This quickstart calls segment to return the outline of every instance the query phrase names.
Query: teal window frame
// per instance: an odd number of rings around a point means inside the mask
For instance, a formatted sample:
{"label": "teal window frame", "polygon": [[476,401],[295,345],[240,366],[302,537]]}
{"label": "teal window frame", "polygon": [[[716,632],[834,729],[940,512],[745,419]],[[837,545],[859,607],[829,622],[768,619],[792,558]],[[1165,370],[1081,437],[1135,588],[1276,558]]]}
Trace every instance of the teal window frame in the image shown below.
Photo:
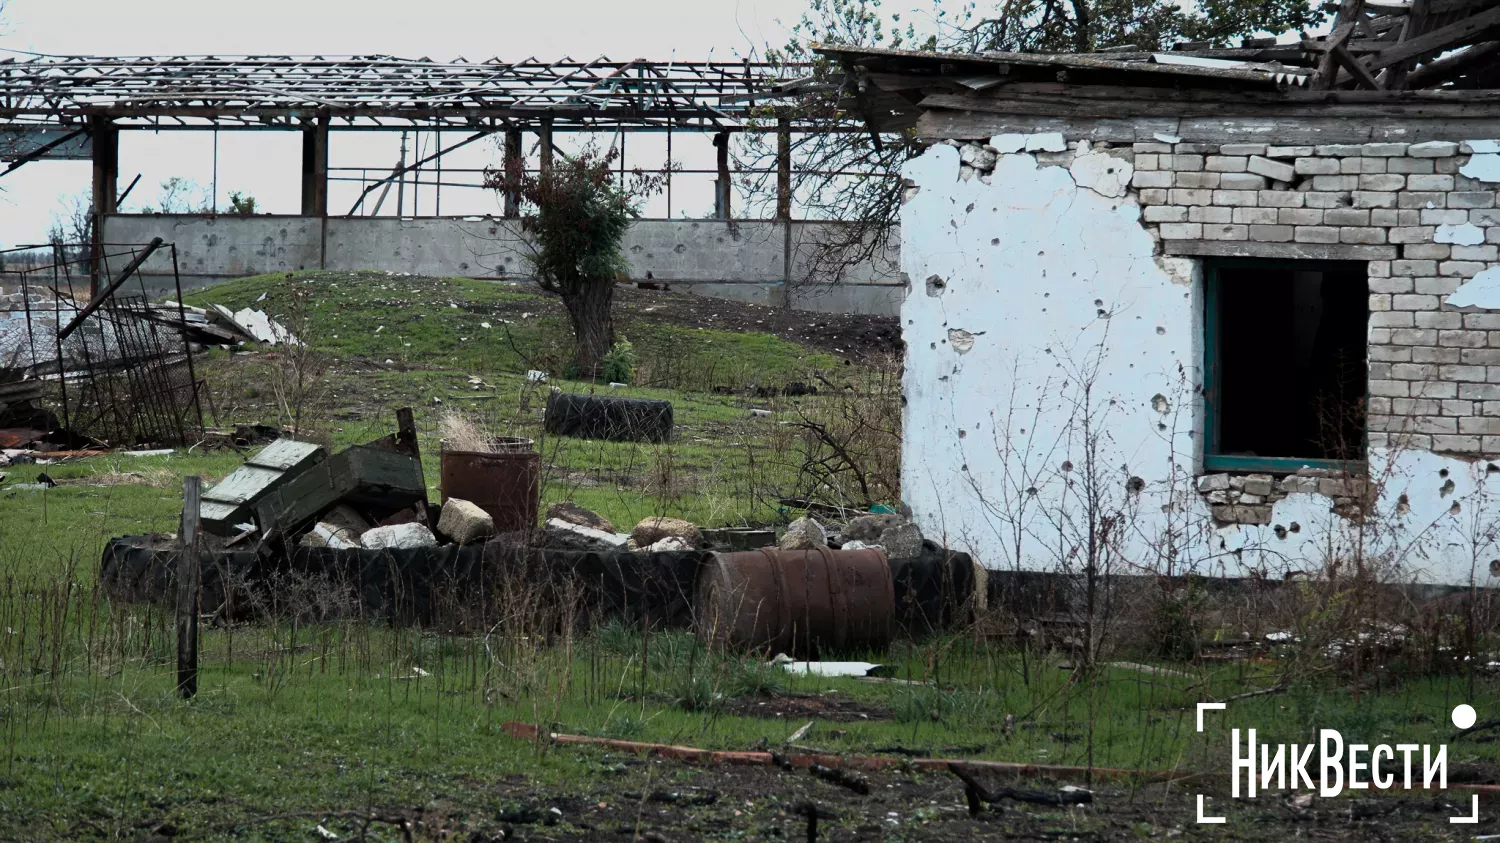
{"label": "teal window frame", "polygon": [[[1203,361],[1204,441],[1202,462],[1204,471],[1243,473],[1258,472],[1291,474],[1304,467],[1337,471],[1360,475],[1367,474],[1367,462],[1363,460],[1343,460],[1316,458],[1274,457],[1225,455],[1216,453],[1220,434],[1216,400],[1219,388],[1218,373],[1220,355],[1219,270],[1227,268],[1252,268],[1308,270],[1329,269],[1355,262],[1263,258],[1217,258],[1204,261],[1204,357]],[[1360,450],[1368,454],[1368,424]],[[1366,401],[1368,405],[1368,365],[1366,375]]]}

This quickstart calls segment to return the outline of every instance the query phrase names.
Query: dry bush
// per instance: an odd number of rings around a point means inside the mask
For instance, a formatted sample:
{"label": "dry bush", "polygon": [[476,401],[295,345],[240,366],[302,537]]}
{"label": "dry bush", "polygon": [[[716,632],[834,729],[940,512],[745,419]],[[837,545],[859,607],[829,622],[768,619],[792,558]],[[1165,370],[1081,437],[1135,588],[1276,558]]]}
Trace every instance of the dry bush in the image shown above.
{"label": "dry bush", "polygon": [[900,501],[902,415],[900,362],[888,358],[868,378],[835,392],[793,404],[796,418],[792,425],[797,432],[798,482],[806,499],[867,509],[875,503]]}
{"label": "dry bush", "polygon": [[473,415],[460,410],[446,409],[439,421],[439,435],[444,447],[451,450],[487,453],[494,451],[494,436],[490,434],[482,421]]}

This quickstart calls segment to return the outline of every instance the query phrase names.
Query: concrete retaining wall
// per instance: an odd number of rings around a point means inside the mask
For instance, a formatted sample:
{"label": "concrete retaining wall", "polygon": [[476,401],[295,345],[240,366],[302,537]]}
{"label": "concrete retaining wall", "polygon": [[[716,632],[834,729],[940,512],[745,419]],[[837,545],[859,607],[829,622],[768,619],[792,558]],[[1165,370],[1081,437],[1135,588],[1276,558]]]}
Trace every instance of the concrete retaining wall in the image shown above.
{"label": "concrete retaining wall", "polygon": [[[526,244],[516,221],[484,218],[428,218],[409,220],[386,218],[319,218],[292,216],[113,215],[105,219],[104,238],[110,243],[143,243],[157,236],[176,244],[183,285],[186,289],[246,275],[303,269],[359,270],[374,269],[423,275],[507,279],[526,278]],[[632,225],[625,244],[632,280],[664,282],[695,293],[776,306],[788,303],[801,310],[896,315],[903,296],[895,237],[886,253],[847,271],[837,284],[809,278],[817,243],[835,223],[793,222],[789,233],[785,224],[771,221],[641,220]],[[163,291],[170,286],[170,256],[162,255],[143,267],[149,281]]]}

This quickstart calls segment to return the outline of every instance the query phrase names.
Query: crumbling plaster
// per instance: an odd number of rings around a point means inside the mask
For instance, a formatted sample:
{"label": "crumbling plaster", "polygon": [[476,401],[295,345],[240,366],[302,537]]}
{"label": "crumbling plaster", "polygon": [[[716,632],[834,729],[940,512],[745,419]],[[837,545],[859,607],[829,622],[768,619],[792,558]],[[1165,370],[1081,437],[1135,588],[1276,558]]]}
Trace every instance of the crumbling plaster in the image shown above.
{"label": "crumbling plaster", "polygon": [[1202,271],[1196,259],[1164,257],[1142,219],[1126,156],[1079,148],[1069,167],[1050,163],[1057,136],[995,137],[993,172],[980,176],[954,145],[937,144],[906,164],[902,266],[910,285],[901,316],[906,342],[903,496],[926,533],[972,553],[990,568],[1050,571],[1081,569],[1091,513],[1083,498],[1092,480],[1102,501],[1093,514],[1114,518],[1115,572],[1282,576],[1360,557],[1404,581],[1448,584],[1489,583],[1489,560],[1498,555],[1488,529],[1500,521],[1500,503],[1483,490],[1491,465],[1417,450],[1376,448],[1369,454],[1370,478],[1379,494],[1367,518],[1351,519],[1333,512],[1328,495],[1298,491],[1274,501],[1268,525],[1217,523],[1195,482],[1201,466]]}

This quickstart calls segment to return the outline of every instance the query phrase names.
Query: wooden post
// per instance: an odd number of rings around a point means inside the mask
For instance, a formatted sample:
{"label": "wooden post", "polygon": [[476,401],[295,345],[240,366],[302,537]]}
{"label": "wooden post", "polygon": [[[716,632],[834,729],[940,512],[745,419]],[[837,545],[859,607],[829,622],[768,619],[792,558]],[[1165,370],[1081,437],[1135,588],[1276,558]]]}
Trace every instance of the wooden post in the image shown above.
{"label": "wooden post", "polygon": [[326,217],[328,204],[328,147],[329,119],[326,114],[320,114],[315,123],[303,127],[302,134],[301,212],[305,216]]}
{"label": "wooden post", "polygon": [[92,211],[90,295],[96,295],[100,285],[108,281],[104,259],[104,222],[106,216],[114,214],[117,208],[118,150],[118,130],[106,117],[96,116],[90,120],[90,132],[92,144]]}
{"label": "wooden post", "polygon": [[[506,179],[519,181],[524,175],[524,157],[522,132],[518,129],[510,129],[505,132],[504,141],[504,158],[503,171]],[[519,189],[509,189],[504,192],[504,217],[515,218],[519,216]]]}
{"label": "wooden post", "polygon": [[179,695],[184,699],[194,698],[197,690],[198,630],[200,608],[201,562],[199,552],[199,528],[201,477],[195,476],[184,477],[183,492],[184,500],[180,538],[181,550],[177,568],[176,619],[178,643],[177,664]]}
{"label": "wooden post", "polygon": [[778,119],[777,138],[778,142],[777,161],[777,201],[776,218],[780,220],[791,221],[793,192],[791,178],[791,120],[785,116]]}
{"label": "wooden post", "polygon": [[731,197],[732,191],[729,169],[729,160],[730,132],[722,131],[715,134],[713,138],[713,143],[717,150],[717,170],[715,214],[716,218],[725,220],[732,219]]}
{"label": "wooden post", "polygon": [[553,163],[553,121],[550,115],[541,118],[538,133],[540,149],[540,155],[539,168],[542,176],[550,175]]}

